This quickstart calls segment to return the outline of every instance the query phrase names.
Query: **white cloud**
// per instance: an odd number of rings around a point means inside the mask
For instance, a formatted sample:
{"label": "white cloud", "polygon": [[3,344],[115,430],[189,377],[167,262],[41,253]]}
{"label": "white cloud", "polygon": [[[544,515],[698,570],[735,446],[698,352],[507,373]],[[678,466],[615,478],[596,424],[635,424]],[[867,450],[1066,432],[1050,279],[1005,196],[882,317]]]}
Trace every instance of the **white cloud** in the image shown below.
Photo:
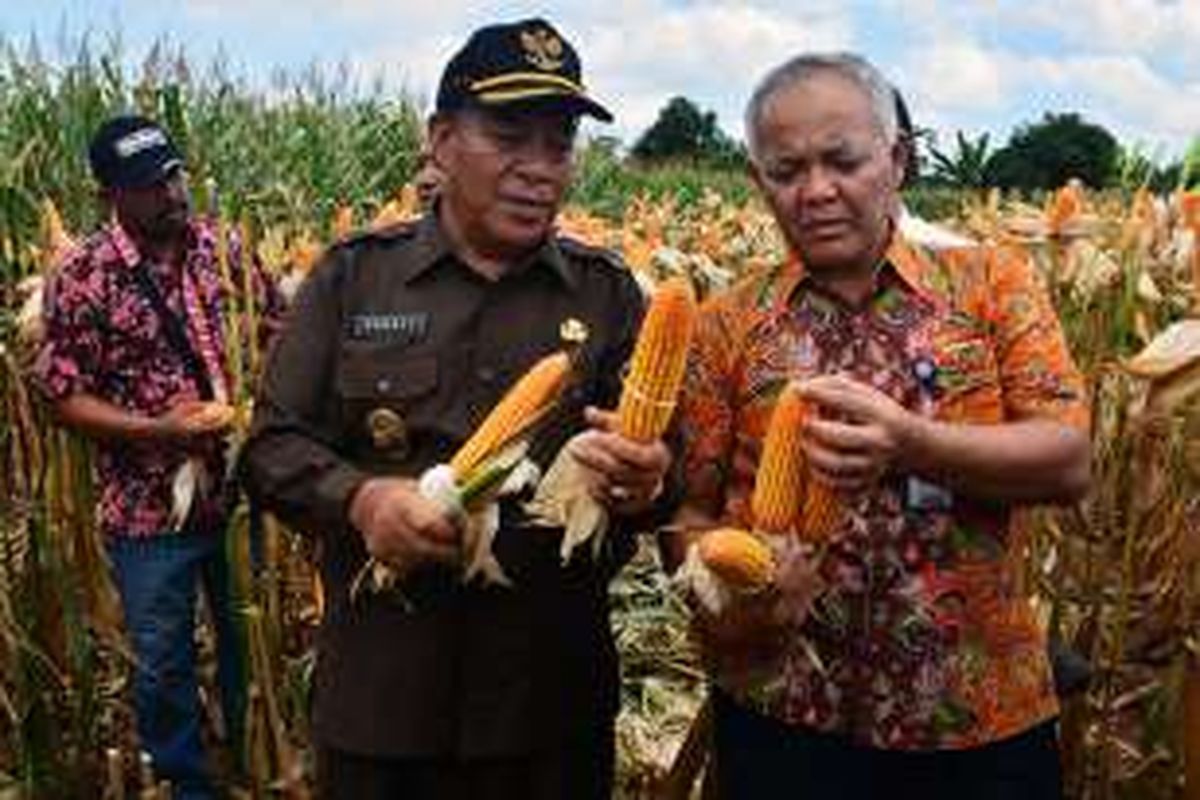
{"label": "white cloud", "polygon": [[[1077,110],[1120,135],[1181,152],[1187,139],[1200,132],[1200,47],[1200,0],[1057,0],[1052,4],[991,0],[699,0],[483,0],[151,0],[112,0],[125,20],[155,19],[173,39],[204,50],[219,40],[230,44],[229,55],[259,79],[280,65],[295,70],[315,61],[327,65],[348,61],[361,79],[384,73],[389,85],[429,99],[445,62],[469,30],[489,22],[544,14],[579,46],[591,90],[618,114],[614,132],[629,141],[643,130],[672,95],[683,95],[717,112],[724,129],[738,136],[742,106],[754,83],[768,67],[803,49],[861,49],[904,89],[920,124],[948,131],[991,129],[1000,143],[1013,126],[1039,118],[1044,111]],[[63,13],[76,27],[108,26],[112,14],[87,0],[41,0],[46,28],[52,30]],[[147,42],[155,32],[129,24]]]}
{"label": "white cloud", "polygon": [[[683,8],[668,8],[663,0],[620,0],[571,15],[558,10],[550,18],[579,49],[589,90],[617,116],[614,132],[629,142],[652,122],[660,109],[672,95],[686,95],[704,108],[717,111],[722,126],[733,135],[739,135],[741,107],[758,77],[773,65],[802,50],[845,48],[853,37],[849,18],[830,11],[786,12],[727,2],[703,2]],[[484,21],[475,19],[468,25],[438,25],[422,31],[411,30],[404,42],[383,46],[353,58],[361,73],[383,69],[396,83],[432,96],[442,67],[463,39],[463,31]],[[517,16],[510,11],[503,18]]]}
{"label": "white cloud", "polygon": [[919,122],[945,133],[958,129],[978,132],[983,128],[993,128],[993,140],[1001,144],[1014,126],[1039,119],[1044,112],[1076,111],[1111,130],[1121,141],[1166,147],[1168,155],[1181,153],[1192,136],[1200,135],[1200,85],[1175,79],[1169,64],[1200,63],[1200,52],[1190,43],[1200,39],[1200,0],[1064,0],[1054,3],[952,3],[947,0],[881,0],[898,10],[902,1],[912,33],[897,56],[897,82],[911,94]]}
{"label": "white cloud", "polygon": [[1073,46],[1108,54],[1165,54],[1170,50],[1175,55],[1194,64],[1200,64],[1200,56],[1194,44],[1200,40],[1200,3],[1195,0],[1059,0],[1054,3],[1024,3],[1011,5],[1004,14],[1012,24],[1043,27],[1060,33]]}
{"label": "white cloud", "polygon": [[591,73],[590,83],[617,108],[622,130],[641,130],[651,123],[658,109],[673,95],[685,95],[705,107],[716,108],[724,128],[735,134],[739,133],[741,107],[757,79],[769,68],[804,50],[846,47],[851,39],[850,20],[831,14],[796,15],[732,4],[713,4],[668,11],[653,15],[637,26],[601,25],[583,33],[581,44],[585,66]]}
{"label": "white cloud", "polygon": [[925,106],[937,108],[945,112],[969,112],[995,107],[1004,100],[1006,89],[1005,71],[999,55],[966,38],[960,40],[934,43],[913,53],[903,72],[912,76],[911,81],[900,81],[907,87],[911,87],[918,101]]}
{"label": "white cloud", "polygon": [[1181,85],[1173,83],[1154,70],[1140,56],[1082,56],[1059,59],[1037,58],[1024,61],[1022,65],[1024,83],[1032,91],[1051,92],[1059,96],[1070,96],[1079,100],[1083,111],[1123,136],[1148,142],[1167,141],[1181,149],[1190,137],[1200,134],[1200,83]]}

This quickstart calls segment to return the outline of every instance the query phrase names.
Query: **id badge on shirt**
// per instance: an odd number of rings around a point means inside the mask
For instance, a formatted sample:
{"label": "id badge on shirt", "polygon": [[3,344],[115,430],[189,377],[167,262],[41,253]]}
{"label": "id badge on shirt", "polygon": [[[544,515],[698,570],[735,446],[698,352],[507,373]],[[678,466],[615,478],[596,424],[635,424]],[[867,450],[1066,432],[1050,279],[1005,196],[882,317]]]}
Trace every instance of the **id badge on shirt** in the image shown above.
{"label": "id badge on shirt", "polygon": [[953,494],[947,489],[937,484],[925,480],[916,476],[910,476],[906,479],[905,492],[905,505],[907,509],[917,511],[949,511],[953,506]]}
{"label": "id badge on shirt", "polygon": [[[905,506],[908,510],[919,511],[949,511],[953,505],[953,494],[947,489],[939,485],[916,476],[908,476],[905,485]],[[915,360],[911,366],[918,389],[919,405],[918,412],[924,416],[932,418],[935,412],[935,397],[937,381],[937,367],[935,361],[928,355]]]}

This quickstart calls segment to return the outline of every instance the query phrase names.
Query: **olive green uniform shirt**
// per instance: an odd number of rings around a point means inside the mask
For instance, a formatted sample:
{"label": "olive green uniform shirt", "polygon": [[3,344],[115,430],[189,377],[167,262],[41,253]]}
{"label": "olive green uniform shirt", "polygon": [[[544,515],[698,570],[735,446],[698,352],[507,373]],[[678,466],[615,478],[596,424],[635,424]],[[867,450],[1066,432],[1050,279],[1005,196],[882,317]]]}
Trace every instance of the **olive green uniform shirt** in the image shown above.
{"label": "olive green uniform shirt", "polygon": [[[608,619],[607,582],[632,554],[631,523],[622,525],[596,561],[581,549],[565,569],[558,561],[559,531],[530,527],[517,500],[504,500],[495,551],[514,588],[462,586],[455,571],[432,566],[402,583],[411,608],[394,595],[362,593],[352,601],[348,588],[367,558],[360,535],[347,524],[348,501],[364,479],[381,474],[412,476],[449,459],[513,382],[541,357],[562,348],[561,326],[576,319],[588,329],[575,382],[537,437],[532,456],[544,470],[567,438],[584,428],[583,406],[615,407],[643,305],[633,277],[610,254],[565,239],[550,239],[502,279],[492,281],[469,269],[453,255],[433,213],[417,223],[363,235],[334,246],[301,288],[286,330],[271,355],[244,458],[245,472],[253,494],[289,524],[315,538],[328,603],[318,637],[314,706],[314,734],[319,744],[355,753],[397,757],[522,755],[560,746],[572,737],[607,731],[617,710],[616,654]],[[383,411],[388,435],[371,434]]]}

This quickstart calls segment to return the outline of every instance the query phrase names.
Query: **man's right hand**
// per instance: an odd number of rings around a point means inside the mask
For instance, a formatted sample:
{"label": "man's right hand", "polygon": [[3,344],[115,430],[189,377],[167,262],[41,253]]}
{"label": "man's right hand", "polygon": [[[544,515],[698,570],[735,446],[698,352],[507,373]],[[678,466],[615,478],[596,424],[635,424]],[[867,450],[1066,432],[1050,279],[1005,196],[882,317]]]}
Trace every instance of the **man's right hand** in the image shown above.
{"label": "man's right hand", "polygon": [[440,505],[420,494],[415,480],[388,477],[368,479],[354,494],[349,511],[349,522],[361,533],[369,555],[402,572],[425,564],[436,563],[457,565],[461,557],[459,531],[445,515]]}
{"label": "man's right hand", "polygon": [[199,435],[224,431],[233,423],[234,410],[229,405],[199,400],[185,400],[174,405],[155,419],[157,431],[162,438],[184,439]]}
{"label": "man's right hand", "polygon": [[714,615],[698,606],[695,620],[708,647],[728,648],[743,652],[777,652],[789,636],[802,625],[812,611],[813,604],[826,587],[818,561],[800,548],[790,548],[776,554],[777,564],[771,585],[759,593],[737,596],[720,614]]}

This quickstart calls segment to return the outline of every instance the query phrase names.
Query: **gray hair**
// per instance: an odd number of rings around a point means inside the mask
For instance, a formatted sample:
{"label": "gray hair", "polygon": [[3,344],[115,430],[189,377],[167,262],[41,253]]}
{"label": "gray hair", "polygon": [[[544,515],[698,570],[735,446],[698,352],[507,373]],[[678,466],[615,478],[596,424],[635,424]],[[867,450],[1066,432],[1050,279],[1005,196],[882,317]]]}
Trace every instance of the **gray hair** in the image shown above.
{"label": "gray hair", "polygon": [[744,120],[747,144],[752,158],[756,155],[758,132],[767,103],[776,93],[824,72],[832,72],[852,82],[867,95],[879,131],[890,145],[898,139],[898,124],[893,87],[876,67],[860,56],[850,53],[812,53],[799,55],[774,68],[761,79],[747,103]]}

